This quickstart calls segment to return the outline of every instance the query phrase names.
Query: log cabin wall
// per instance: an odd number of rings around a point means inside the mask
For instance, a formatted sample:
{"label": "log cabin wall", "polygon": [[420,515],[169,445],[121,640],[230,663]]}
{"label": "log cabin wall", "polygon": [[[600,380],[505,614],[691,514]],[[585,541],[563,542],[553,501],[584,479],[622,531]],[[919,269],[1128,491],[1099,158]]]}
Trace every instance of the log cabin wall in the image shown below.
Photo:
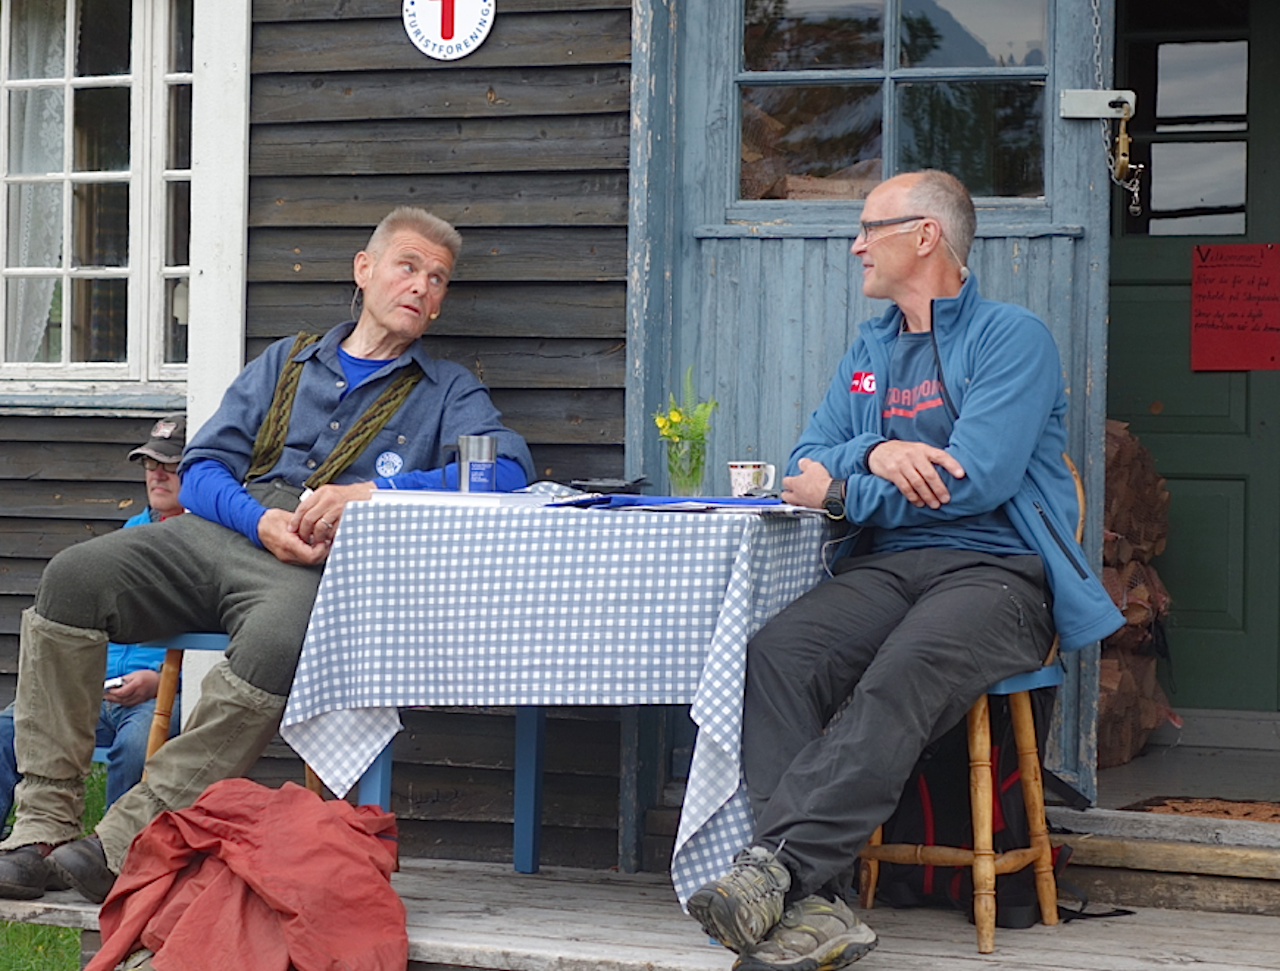
{"label": "log cabin wall", "polygon": [[419,204],[455,224],[465,244],[441,315],[427,336],[431,354],[467,365],[491,388],[496,405],[531,445],[539,477],[558,479],[622,475],[630,68],[630,0],[502,0],[489,37],[477,52],[457,61],[431,61],[408,41],[397,0],[260,0],[253,5],[250,119],[250,191],[246,356],[252,359],[271,341],[304,329],[319,332],[351,316],[351,259],[378,220],[397,204]]}
{"label": "log cabin wall", "polygon": [[12,699],[17,673],[18,640],[21,612],[31,605],[38,580],[48,559],[67,546],[114,530],[145,506],[146,497],[141,466],[126,460],[129,451],[147,439],[155,418],[145,417],[115,418],[109,417],[0,415],[0,708]]}
{"label": "log cabin wall", "polygon": [[[426,341],[432,354],[464,364],[488,385],[507,423],[528,439],[539,477],[558,479],[623,475],[625,327],[630,83],[630,0],[500,0],[491,34],[477,52],[454,62],[433,61],[416,50],[404,32],[399,0],[257,0],[252,9],[246,360],[257,355],[269,342],[305,329],[319,333],[351,316],[351,259],[381,216],[398,204],[419,204],[456,225],[465,240],[446,302]],[[511,857],[513,719],[507,710],[404,711],[405,731],[396,739],[393,802],[406,854],[497,860]],[[615,709],[552,711],[548,726],[543,862],[606,867],[617,862],[619,720]],[[299,765],[277,744],[253,773],[264,781],[301,778]]]}
{"label": "log cabin wall", "polygon": [[[431,353],[469,366],[489,387],[507,422],[529,440],[539,476],[561,480],[623,474],[625,325],[630,83],[630,0],[501,0],[490,36],[477,52],[454,63],[430,60],[409,43],[398,0],[258,0],[252,6],[246,361],[272,341],[305,330],[320,333],[351,316],[351,259],[378,220],[397,204],[419,204],[458,226],[465,244],[443,312],[428,338]],[[154,417],[102,418],[50,414],[0,419],[0,704],[10,701],[16,678],[19,621],[49,557],[67,545],[113,530],[146,501],[140,471],[125,461],[127,451],[145,439]],[[503,710],[405,712],[406,731],[397,739],[394,802],[405,852],[484,859],[510,859],[512,718]],[[548,726],[544,860],[606,867],[617,860],[619,718],[612,708],[554,712]],[[264,781],[301,780],[301,766],[279,742],[253,772]]]}

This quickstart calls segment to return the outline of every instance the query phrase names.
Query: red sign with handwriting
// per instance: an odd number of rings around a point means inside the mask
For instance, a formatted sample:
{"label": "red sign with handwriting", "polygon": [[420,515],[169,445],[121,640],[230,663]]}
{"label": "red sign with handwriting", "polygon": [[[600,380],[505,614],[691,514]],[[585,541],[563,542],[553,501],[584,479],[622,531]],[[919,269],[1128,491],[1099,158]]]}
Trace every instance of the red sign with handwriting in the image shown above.
{"label": "red sign with handwriting", "polygon": [[1191,301],[1191,369],[1197,371],[1280,369],[1280,248],[1275,244],[1211,244],[1193,246]]}

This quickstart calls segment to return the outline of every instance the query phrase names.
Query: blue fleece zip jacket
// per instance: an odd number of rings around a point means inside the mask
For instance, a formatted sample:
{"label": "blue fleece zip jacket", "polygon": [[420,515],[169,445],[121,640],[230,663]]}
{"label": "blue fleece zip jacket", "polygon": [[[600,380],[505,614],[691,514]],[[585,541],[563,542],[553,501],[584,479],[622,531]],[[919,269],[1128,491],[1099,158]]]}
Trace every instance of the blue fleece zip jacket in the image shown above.
{"label": "blue fleece zip jacket", "polygon": [[865,322],[790,457],[787,472],[796,475],[800,457],[821,462],[834,477],[847,479],[846,515],[854,524],[889,529],[910,525],[942,524],[1003,506],[1022,539],[1042,557],[1053,598],[1053,612],[1062,650],[1076,650],[1117,630],[1124,620],[1088,564],[1074,535],[1078,509],[1074,483],[1065,462],[1067,398],[1056,344],[1044,323],[1024,307],[982,299],[975,276],[970,276],[956,297],[933,300],[932,323],[946,395],[958,414],[946,449],[966,471],[960,480],[939,469],[952,498],[938,510],[913,506],[892,483],[871,473],[865,463],[870,449],[883,441],[884,394],[875,376],[887,374],[892,346],[904,322],[900,309],[893,305],[879,318]]}

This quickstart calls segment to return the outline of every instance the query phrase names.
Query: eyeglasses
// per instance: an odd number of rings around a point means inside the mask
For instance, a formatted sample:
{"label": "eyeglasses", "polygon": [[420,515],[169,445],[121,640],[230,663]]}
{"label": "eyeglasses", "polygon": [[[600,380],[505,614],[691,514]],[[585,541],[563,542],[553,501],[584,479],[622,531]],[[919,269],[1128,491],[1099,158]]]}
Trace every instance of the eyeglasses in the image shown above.
{"label": "eyeglasses", "polygon": [[930,218],[922,215],[910,215],[870,221],[861,221],[859,234],[869,245],[875,237],[875,230],[885,226],[897,225]]}
{"label": "eyeglasses", "polygon": [[162,463],[155,459],[148,456],[144,456],[141,461],[145,471],[150,472],[158,469],[162,469],[169,474],[176,474],[179,464],[178,462]]}

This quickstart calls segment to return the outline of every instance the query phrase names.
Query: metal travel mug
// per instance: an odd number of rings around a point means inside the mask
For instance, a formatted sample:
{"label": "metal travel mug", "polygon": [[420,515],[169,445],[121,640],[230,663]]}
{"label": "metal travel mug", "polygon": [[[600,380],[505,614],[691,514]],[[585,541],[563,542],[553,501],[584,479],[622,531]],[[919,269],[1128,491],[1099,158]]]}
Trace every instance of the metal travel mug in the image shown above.
{"label": "metal travel mug", "polygon": [[458,439],[459,473],[459,492],[493,492],[496,488],[496,457],[497,439],[492,436],[481,436],[461,435]]}

